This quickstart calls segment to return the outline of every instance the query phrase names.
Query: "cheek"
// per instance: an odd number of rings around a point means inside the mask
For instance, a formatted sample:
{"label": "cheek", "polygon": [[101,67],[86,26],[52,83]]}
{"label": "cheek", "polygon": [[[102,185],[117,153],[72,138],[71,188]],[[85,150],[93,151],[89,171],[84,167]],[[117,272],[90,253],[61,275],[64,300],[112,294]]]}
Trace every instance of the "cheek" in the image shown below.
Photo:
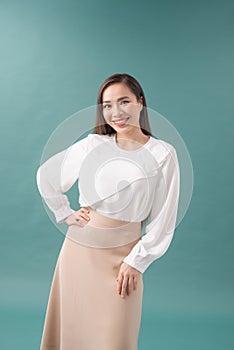
{"label": "cheek", "polygon": [[132,106],[127,106],[126,111],[126,113],[134,117],[138,117],[140,112],[138,107],[134,105],[130,105]]}
{"label": "cheek", "polygon": [[104,118],[106,122],[110,122],[111,117],[111,113],[106,111],[104,111],[103,114],[103,118]]}

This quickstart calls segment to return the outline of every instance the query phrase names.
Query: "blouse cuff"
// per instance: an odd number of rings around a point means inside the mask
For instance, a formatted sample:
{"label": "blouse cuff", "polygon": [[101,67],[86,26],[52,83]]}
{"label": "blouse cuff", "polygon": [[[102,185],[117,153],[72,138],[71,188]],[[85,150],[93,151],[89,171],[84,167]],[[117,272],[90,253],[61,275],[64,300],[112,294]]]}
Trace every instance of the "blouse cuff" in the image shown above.
{"label": "blouse cuff", "polygon": [[62,208],[60,209],[55,212],[54,213],[56,220],[57,223],[60,224],[64,222],[67,217],[75,212],[76,211],[70,208]]}
{"label": "blouse cuff", "polygon": [[124,258],[123,262],[127,263],[127,264],[141,272],[143,274],[150,264],[144,263],[145,264],[140,263],[136,263],[138,262],[132,260],[131,258],[127,256],[127,257]]}

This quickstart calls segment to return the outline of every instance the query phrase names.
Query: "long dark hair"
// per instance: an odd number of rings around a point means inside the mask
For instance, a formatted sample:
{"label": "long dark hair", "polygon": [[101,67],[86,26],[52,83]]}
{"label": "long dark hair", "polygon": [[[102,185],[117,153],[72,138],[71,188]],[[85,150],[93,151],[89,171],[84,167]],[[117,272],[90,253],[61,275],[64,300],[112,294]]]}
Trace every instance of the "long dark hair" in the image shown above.
{"label": "long dark hair", "polygon": [[139,83],[135,78],[130,75],[125,73],[121,74],[122,73],[116,73],[105,79],[105,80],[101,85],[98,92],[97,101],[96,120],[94,130],[94,134],[109,135],[115,134],[117,131],[108,124],[107,124],[103,116],[102,109],[103,97],[103,93],[106,88],[115,83],[122,83],[126,85],[132,92],[136,97],[137,101],[139,102],[141,98],[144,107],[142,109],[140,113],[140,117],[139,121],[140,127],[142,131],[145,135],[149,135],[152,136],[149,123],[147,110],[146,101],[143,90]]}

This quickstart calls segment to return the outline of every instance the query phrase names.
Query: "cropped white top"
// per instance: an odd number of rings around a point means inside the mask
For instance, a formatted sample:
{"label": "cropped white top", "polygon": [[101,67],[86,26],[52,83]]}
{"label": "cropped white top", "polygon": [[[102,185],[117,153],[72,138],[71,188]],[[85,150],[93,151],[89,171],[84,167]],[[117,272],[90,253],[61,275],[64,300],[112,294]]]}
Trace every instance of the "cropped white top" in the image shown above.
{"label": "cropped white top", "polygon": [[150,136],[148,142],[135,150],[127,150],[120,148],[116,141],[116,134],[109,135],[89,134],[89,135],[48,159],[37,170],[36,176],[38,189],[50,210],[54,213],[57,223],[61,223],[76,210],[70,207],[69,199],[64,193],[68,191],[78,179],[79,201],[80,207],[89,206],[101,214],[116,219],[133,222],[146,222],[149,218],[149,222],[145,227],[145,233],[133,248],[123,261],[143,273],[153,261],[161,257],[168,249],[174,233],[178,208],[180,185],[180,170],[176,151],[174,147],[169,143]]}

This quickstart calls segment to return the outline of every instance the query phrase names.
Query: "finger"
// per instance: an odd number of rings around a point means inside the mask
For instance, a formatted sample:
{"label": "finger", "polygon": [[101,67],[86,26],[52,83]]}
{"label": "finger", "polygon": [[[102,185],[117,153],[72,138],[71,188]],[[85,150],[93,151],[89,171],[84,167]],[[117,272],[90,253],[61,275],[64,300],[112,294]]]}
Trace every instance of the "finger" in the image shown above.
{"label": "finger", "polygon": [[124,276],[123,282],[122,285],[121,293],[121,297],[125,298],[126,294],[126,291],[128,283],[128,277]]}
{"label": "finger", "polygon": [[117,290],[119,294],[121,294],[122,286],[123,279],[123,275],[121,275],[118,277],[117,284]]}
{"label": "finger", "polygon": [[134,276],[133,282],[134,290],[138,289],[137,288],[137,276]]}
{"label": "finger", "polygon": [[119,276],[117,279],[117,292],[120,294],[121,293],[122,285],[123,276]]}
{"label": "finger", "polygon": [[90,212],[89,208],[81,208],[80,211],[81,209],[82,213],[89,214]]}
{"label": "finger", "polygon": [[86,224],[89,220],[86,220],[85,216],[84,218],[84,214],[76,213],[75,218],[76,221],[80,223]]}
{"label": "finger", "polygon": [[130,295],[133,289],[134,277],[132,276],[130,276],[128,282],[128,286],[127,291],[128,295]]}
{"label": "finger", "polygon": [[70,226],[70,225],[74,225],[82,227],[84,227],[84,223],[83,222],[80,218],[76,212],[72,214],[66,219],[66,223]]}
{"label": "finger", "polygon": [[88,215],[84,214],[80,214],[80,218],[82,218],[84,223],[85,223],[90,221],[90,217]]}
{"label": "finger", "polygon": [[73,217],[70,219],[72,219],[70,223],[72,225],[74,225],[82,227],[84,226],[83,220],[80,218],[79,214],[75,213],[74,213]]}

